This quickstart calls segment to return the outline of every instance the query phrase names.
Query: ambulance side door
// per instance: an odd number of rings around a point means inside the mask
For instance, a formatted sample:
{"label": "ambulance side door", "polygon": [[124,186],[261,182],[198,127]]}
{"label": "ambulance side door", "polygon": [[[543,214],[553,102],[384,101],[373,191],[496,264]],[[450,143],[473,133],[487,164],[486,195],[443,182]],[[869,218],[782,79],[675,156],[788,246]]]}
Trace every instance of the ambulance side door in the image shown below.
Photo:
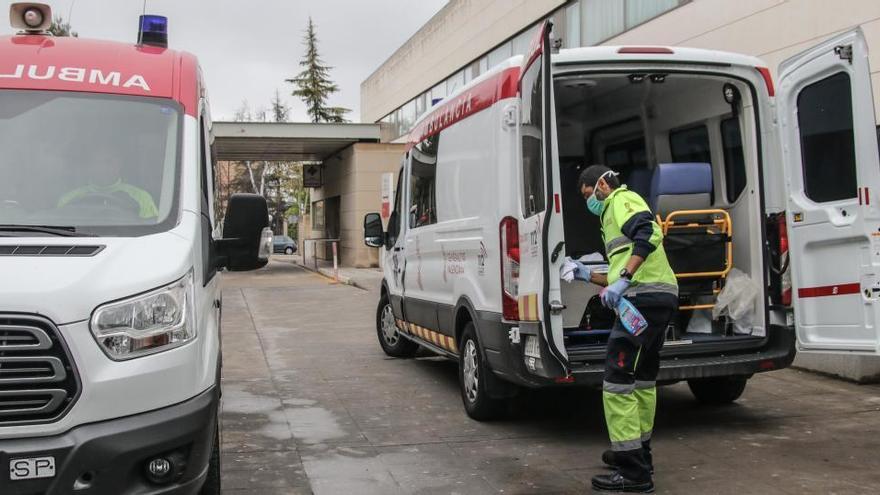
{"label": "ambulance side door", "polygon": [[880,211],[880,166],[867,47],[863,33],[857,29],[837,36],[787,60],[780,65],[777,108],[787,186],[787,223],[794,295],[795,324],[799,349],[804,351],[849,352],[877,354],[880,349]]}

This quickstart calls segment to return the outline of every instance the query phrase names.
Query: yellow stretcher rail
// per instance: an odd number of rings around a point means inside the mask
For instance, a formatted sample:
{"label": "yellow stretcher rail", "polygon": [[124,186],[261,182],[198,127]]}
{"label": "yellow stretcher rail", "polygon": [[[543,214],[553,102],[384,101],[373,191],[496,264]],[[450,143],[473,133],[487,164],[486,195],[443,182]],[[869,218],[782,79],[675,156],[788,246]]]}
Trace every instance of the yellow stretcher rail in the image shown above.
{"label": "yellow stretcher rail", "polygon": [[[704,209],[702,210],[683,210],[670,212],[664,220],[657,214],[657,220],[661,227],[665,236],[673,229],[706,227],[707,232],[722,235],[726,235],[727,239],[725,243],[725,261],[723,270],[708,272],[697,272],[675,273],[677,279],[715,279],[722,283],[730,272],[733,266],[732,253],[732,222],[729,214],[726,210],[718,209]],[[709,309],[714,308],[715,303],[680,306],[678,310],[686,310]],[[692,220],[696,216],[710,216],[714,219],[710,222],[701,222]],[[721,289],[716,288],[712,291],[716,297]]]}

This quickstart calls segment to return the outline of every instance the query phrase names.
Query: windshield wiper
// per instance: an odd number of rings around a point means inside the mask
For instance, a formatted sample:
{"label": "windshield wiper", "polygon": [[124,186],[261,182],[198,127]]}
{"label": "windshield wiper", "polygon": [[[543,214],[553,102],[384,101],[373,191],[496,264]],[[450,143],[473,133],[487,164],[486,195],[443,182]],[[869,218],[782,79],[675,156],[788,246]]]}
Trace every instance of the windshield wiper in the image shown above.
{"label": "windshield wiper", "polygon": [[35,232],[48,234],[65,237],[96,237],[92,234],[83,232],[76,232],[76,228],[71,226],[54,226],[32,225],[0,224],[0,232]]}

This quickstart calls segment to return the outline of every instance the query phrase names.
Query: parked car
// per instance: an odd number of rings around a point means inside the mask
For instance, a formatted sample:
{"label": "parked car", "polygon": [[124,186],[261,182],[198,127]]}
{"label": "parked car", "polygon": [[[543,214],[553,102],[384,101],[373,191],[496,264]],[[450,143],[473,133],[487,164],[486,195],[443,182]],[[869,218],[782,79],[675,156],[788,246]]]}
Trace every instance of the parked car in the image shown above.
{"label": "parked car", "polygon": [[[474,419],[488,419],[500,410],[497,402],[516,393],[519,387],[602,385],[606,343],[613,318],[597,303],[599,286],[560,282],[559,271],[565,258],[598,253],[612,258],[627,247],[615,239],[606,245],[574,184],[583,165],[602,162],[621,173],[622,181],[648,199],[670,239],[684,233],[674,214],[710,215],[713,227],[702,229],[707,245],[668,244],[667,251],[685,264],[673,266],[680,279],[681,312],[668,332],[658,379],[663,382],[687,381],[698,400],[717,403],[737,400],[752,374],[789,367],[796,351],[877,354],[880,283],[876,275],[880,214],[868,191],[880,191],[880,177],[866,43],[859,29],[841,34],[781,64],[776,87],[763,61],[741,55],[688,48],[644,47],[588,47],[551,53],[547,32],[529,56],[511,58],[449,96],[415,124],[400,172],[394,206],[386,232],[377,212],[365,218],[365,242],[382,250],[385,273],[377,315],[377,336],[386,355],[411,358],[420,346],[460,362],[461,391],[466,411]],[[734,268],[757,289],[748,319],[734,320],[710,311],[729,271]],[[714,268],[694,271],[695,254],[704,254]],[[704,247],[710,244],[719,247],[713,256]]]}
{"label": "parked car", "polygon": [[288,236],[282,235],[277,235],[273,237],[273,252],[277,254],[277,253],[281,253],[285,254],[290,255],[294,254],[297,250],[297,244],[295,240]]}

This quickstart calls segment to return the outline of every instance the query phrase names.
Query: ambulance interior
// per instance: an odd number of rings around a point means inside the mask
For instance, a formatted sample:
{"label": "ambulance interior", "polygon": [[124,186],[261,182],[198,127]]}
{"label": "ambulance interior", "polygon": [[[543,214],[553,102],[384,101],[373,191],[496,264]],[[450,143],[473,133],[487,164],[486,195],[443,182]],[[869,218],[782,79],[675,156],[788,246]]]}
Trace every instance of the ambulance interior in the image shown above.
{"label": "ambulance interior", "polygon": [[[750,87],[739,79],[703,75],[654,73],[582,74],[556,76],[555,91],[558,145],[560,158],[566,256],[576,259],[596,253],[606,256],[597,216],[590,214],[577,187],[579,173],[589,164],[602,163],[619,173],[619,180],[644,198],[666,233],[664,245],[680,285],[680,309],[667,330],[666,346],[681,345],[693,350],[704,345],[760,346],[765,336],[765,314],[759,293],[763,295],[762,214],[760,206],[755,115]],[[604,348],[615,315],[603,307],[598,297],[601,287],[576,280],[569,282],[561,282],[566,347],[570,354]],[[736,284],[724,294],[723,301],[736,294],[741,305],[736,320],[725,314],[713,316],[713,309],[733,278]]]}

